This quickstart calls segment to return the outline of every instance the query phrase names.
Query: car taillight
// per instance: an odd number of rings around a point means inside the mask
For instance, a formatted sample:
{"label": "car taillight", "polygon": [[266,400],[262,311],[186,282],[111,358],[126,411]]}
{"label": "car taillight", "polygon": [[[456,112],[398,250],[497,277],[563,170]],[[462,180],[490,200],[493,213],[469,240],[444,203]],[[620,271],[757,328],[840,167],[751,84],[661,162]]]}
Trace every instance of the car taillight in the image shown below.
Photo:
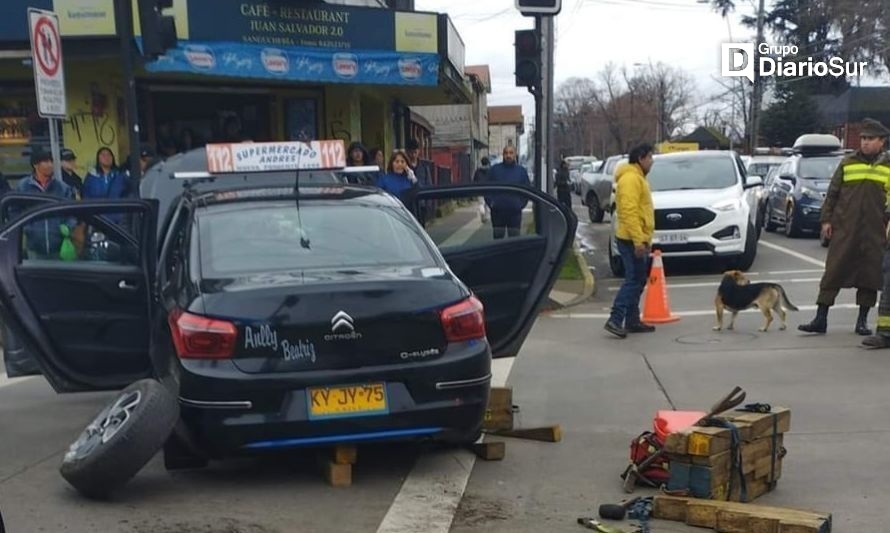
{"label": "car taillight", "polygon": [[177,355],[184,359],[222,359],[229,358],[233,355],[237,336],[237,330],[234,324],[230,322],[196,315],[177,309],[169,314],[168,319]]}
{"label": "car taillight", "polygon": [[486,334],[483,304],[474,296],[439,312],[446,339],[450,342],[457,342],[485,338]]}

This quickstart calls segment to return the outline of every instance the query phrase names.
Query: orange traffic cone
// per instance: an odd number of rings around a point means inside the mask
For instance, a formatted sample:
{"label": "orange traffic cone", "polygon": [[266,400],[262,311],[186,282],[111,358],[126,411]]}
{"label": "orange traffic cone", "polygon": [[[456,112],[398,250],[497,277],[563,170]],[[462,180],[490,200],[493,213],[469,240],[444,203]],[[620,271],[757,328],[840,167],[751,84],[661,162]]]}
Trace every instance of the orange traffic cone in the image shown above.
{"label": "orange traffic cone", "polygon": [[641,320],[645,323],[656,324],[669,323],[679,321],[679,317],[671,313],[664,270],[663,262],[660,250],[653,250],[653,261],[647,285],[643,311]]}

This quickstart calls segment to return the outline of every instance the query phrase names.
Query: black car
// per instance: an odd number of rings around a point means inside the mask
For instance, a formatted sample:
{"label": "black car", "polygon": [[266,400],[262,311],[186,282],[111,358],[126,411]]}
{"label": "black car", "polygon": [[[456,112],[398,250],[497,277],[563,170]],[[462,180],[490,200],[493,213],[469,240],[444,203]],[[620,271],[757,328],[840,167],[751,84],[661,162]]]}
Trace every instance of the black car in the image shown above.
{"label": "black car", "polygon": [[770,175],[766,185],[763,225],[767,231],[774,231],[780,226],[784,226],[785,234],[790,237],[799,237],[805,232],[819,232],[821,209],[832,176],[843,157],[843,153],[835,150],[813,151],[796,154],[790,157],[775,171]]}
{"label": "black car", "polygon": [[[430,439],[463,444],[478,438],[489,391],[491,358],[517,355],[572,243],[577,219],[549,196],[525,187],[490,184],[423,188],[401,201],[373,187],[349,184],[324,171],[263,173],[209,173],[204,148],[172,158],[151,168],[141,184],[142,200],[67,202],[31,195],[6,195],[0,205],[6,221],[0,231],[0,311],[57,392],[126,389],[93,422],[66,454],[61,473],[85,495],[101,495],[130,479],[163,444],[167,468],[203,466],[208,459],[261,451],[346,442]],[[529,199],[530,232],[520,237],[439,247],[415,219],[419,204],[436,205],[504,191]],[[30,257],[22,237],[26,226],[55,224],[60,220],[75,220],[87,233],[78,261]]]}

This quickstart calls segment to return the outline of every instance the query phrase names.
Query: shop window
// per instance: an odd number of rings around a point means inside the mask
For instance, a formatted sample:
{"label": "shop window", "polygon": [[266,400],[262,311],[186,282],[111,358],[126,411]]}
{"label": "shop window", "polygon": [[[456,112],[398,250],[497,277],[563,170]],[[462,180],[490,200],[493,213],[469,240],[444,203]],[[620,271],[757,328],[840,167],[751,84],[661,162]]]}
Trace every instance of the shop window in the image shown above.
{"label": "shop window", "polygon": [[0,95],[0,170],[10,181],[10,185],[14,186],[16,180],[31,173],[29,161],[32,150],[39,148],[49,149],[49,134],[48,121],[38,116],[34,97],[30,95]]}
{"label": "shop window", "polygon": [[289,98],[286,102],[286,120],[285,124],[287,141],[310,140],[314,140],[319,138],[317,128],[318,119],[317,114],[317,101],[313,98]]}

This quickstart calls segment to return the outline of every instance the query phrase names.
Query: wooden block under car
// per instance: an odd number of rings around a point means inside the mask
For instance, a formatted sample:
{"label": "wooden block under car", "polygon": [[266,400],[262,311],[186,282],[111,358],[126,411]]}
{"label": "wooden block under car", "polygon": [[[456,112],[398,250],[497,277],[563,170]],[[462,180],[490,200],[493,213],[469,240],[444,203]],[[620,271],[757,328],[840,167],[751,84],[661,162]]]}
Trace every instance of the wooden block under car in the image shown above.
{"label": "wooden block under car", "polygon": [[333,462],[342,465],[347,464],[352,465],[357,462],[357,449],[355,445],[336,445],[333,450]]}
{"label": "wooden block under car", "polygon": [[512,389],[507,387],[491,387],[488,404],[483,421],[483,430],[490,431],[512,429],[514,424]]}
{"label": "wooden block under car", "polygon": [[497,461],[505,459],[505,443],[501,441],[499,442],[490,442],[474,443],[471,447],[472,451],[480,458],[486,461]]}
{"label": "wooden block under car", "polygon": [[325,478],[329,485],[336,487],[349,487],[352,483],[352,464],[338,464],[332,461],[323,463],[322,467]]}

